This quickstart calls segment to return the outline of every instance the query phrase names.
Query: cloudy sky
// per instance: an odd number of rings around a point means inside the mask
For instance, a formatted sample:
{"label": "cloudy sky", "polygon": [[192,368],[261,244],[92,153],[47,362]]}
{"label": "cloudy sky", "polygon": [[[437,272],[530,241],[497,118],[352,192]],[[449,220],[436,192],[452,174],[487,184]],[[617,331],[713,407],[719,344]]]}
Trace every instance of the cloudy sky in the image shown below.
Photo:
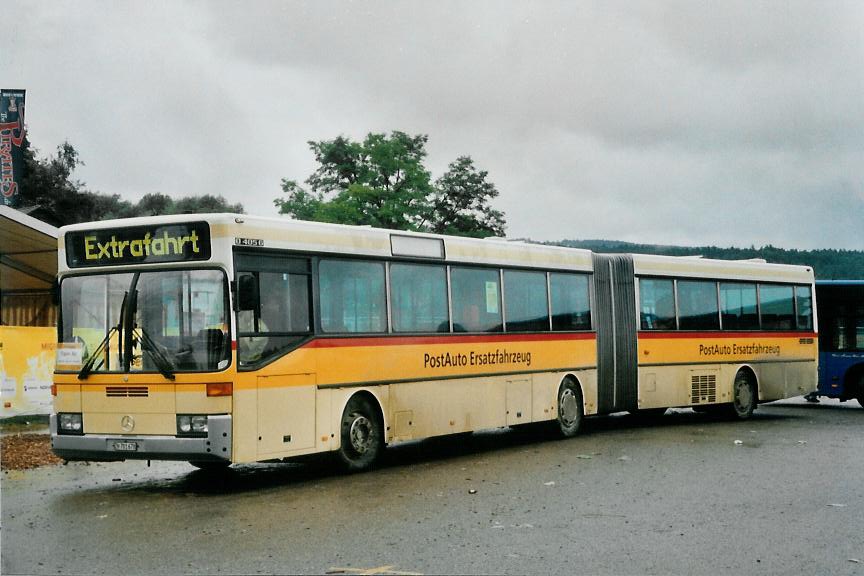
{"label": "cloudy sky", "polygon": [[669,244],[864,249],[864,2],[723,1],[411,2],[50,2],[15,0],[4,4],[4,36],[0,80],[5,88],[26,88],[30,142],[45,154],[68,138],[86,164],[77,174],[91,189],[135,199],[154,191],[176,196],[210,193],[243,203],[249,213],[273,216],[282,178],[304,180],[316,166],[306,141],[395,130],[429,135],[427,165],[437,178],[458,155],[471,155],[501,191],[495,207],[506,211],[509,236],[547,240],[598,238]]}

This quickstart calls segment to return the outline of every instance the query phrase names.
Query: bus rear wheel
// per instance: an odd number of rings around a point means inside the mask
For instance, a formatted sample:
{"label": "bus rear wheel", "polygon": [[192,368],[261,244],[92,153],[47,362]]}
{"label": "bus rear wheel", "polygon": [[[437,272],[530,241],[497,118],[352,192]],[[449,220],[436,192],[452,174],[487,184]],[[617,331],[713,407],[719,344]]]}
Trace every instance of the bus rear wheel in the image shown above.
{"label": "bus rear wheel", "polygon": [[339,463],[346,472],[359,472],[369,469],[377,459],[383,448],[383,435],[381,418],[378,411],[367,398],[360,396],[355,396],[350,399],[343,412],[341,423],[341,444],[338,454]]}
{"label": "bus rear wheel", "polygon": [[567,438],[575,436],[579,431],[581,427],[584,414],[583,399],[580,387],[572,378],[567,378],[560,384],[558,395],[558,399],[557,422],[559,430],[562,436]]}
{"label": "bus rear wheel", "polygon": [[730,411],[731,415],[738,419],[743,420],[749,419],[756,407],[757,401],[757,390],[755,384],[752,379],[744,370],[737,372],[733,386],[733,400]]}

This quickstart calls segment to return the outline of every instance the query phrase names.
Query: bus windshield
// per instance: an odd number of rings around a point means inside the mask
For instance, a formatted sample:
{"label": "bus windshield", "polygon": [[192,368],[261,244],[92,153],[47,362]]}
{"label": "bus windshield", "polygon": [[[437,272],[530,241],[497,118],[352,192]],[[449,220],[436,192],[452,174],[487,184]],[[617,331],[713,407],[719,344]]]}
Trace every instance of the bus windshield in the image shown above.
{"label": "bus windshield", "polygon": [[225,273],[219,270],[164,270],[153,272],[100,274],[66,277],[61,284],[61,346],[79,349],[86,372],[161,372],[167,376],[176,372],[219,371],[230,364],[230,341],[228,337],[227,295]]}

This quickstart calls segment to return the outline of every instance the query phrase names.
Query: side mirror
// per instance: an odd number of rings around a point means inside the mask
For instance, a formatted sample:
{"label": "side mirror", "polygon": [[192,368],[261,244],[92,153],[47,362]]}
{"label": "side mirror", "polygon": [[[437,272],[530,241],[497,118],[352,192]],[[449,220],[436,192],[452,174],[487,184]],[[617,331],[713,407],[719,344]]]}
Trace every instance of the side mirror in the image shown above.
{"label": "side mirror", "polygon": [[238,289],[237,294],[238,310],[244,311],[255,310],[258,299],[258,286],[256,278],[253,274],[243,273],[238,280]]}

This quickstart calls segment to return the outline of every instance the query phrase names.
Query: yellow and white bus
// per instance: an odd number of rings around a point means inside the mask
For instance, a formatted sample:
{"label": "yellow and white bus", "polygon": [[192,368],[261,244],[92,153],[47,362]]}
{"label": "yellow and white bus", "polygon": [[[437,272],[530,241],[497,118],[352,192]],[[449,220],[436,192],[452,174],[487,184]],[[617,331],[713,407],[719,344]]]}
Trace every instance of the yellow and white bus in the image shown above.
{"label": "yellow and white bus", "polygon": [[816,384],[817,335],[811,268],[753,262],[633,255],[601,255],[577,249],[225,214],[141,218],[81,224],[59,230],[60,326],[51,433],[54,452],[67,460],[184,459],[200,467],[277,460],[332,450],[349,471],[368,468],[388,443],[477,430],[549,421],[565,436],[576,435],[585,416],[624,411],[654,413],[673,406],[723,410],[747,419],[758,403],[812,392]]}

